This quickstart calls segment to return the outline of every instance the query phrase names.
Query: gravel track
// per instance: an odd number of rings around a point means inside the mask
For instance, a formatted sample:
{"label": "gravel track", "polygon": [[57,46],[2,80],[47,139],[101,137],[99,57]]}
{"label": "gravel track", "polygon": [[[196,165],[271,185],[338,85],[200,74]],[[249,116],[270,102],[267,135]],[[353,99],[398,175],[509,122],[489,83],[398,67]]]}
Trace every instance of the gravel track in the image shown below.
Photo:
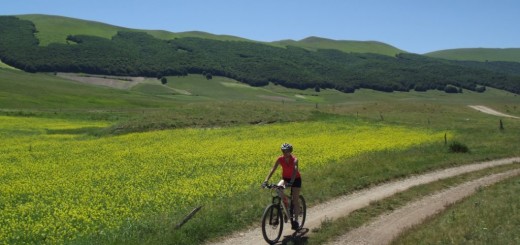
{"label": "gravel track", "polygon": [[[440,170],[387,183],[340,197],[307,209],[307,219],[302,233],[296,234],[285,227],[282,235],[282,239],[289,240],[305,240],[305,237],[309,235],[314,228],[320,227],[321,223],[326,220],[333,220],[347,215],[356,210],[368,206],[371,202],[380,200],[418,185],[430,183],[438,180],[452,177],[471,172],[493,167],[520,162],[520,157],[515,157],[472,164]],[[232,244],[267,244],[263,239],[259,221],[257,227],[247,230],[240,231],[211,244],[231,245]],[[385,244],[380,242],[382,238],[388,240],[401,232],[405,228],[397,228],[397,230],[391,232],[383,237],[376,236],[371,240],[362,241],[358,239],[352,242],[352,244]],[[438,212],[438,201],[443,208],[446,203],[446,197],[434,195],[436,196],[427,198],[436,198],[436,202],[430,200],[424,201],[425,208],[431,212]],[[456,192],[455,196],[462,198],[473,193],[475,188],[474,186],[470,186]],[[382,233],[374,228],[367,227],[365,231],[355,231],[361,234],[365,234],[370,231],[378,233]],[[485,178],[477,180],[482,182],[476,184],[477,186],[489,184],[494,182]],[[424,218],[417,215],[414,219],[410,218],[409,223],[420,223]],[[337,241],[350,241],[345,238],[354,239],[354,235],[349,233]],[[384,226],[394,226],[387,222],[394,222],[390,219],[387,221],[379,221]],[[399,227],[408,227],[408,223]],[[492,175],[498,178],[503,175]],[[510,174],[520,174],[515,172]],[[469,185],[475,181],[470,181]]]}

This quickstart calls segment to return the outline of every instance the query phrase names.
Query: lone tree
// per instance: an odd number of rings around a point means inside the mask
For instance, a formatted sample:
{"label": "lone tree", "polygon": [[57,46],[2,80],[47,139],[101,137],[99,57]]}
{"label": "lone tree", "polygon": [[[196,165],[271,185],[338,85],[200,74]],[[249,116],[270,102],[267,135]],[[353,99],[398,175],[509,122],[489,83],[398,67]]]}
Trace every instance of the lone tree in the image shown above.
{"label": "lone tree", "polygon": [[163,84],[167,84],[167,82],[168,82],[166,77],[163,77],[160,79],[162,84],[165,85]]}

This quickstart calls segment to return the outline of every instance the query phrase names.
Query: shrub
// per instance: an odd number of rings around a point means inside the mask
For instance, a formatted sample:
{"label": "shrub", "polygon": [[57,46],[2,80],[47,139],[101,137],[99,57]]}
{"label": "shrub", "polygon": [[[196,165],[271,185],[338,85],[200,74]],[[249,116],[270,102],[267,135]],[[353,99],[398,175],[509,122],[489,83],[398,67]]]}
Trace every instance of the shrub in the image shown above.
{"label": "shrub", "polygon": [[168,82],[166,77],[163,77],[160,79],[162,84],[167,84],[167,82]]}
{"label": "shrub", "polygon": [[486,87],[484,86],[477,86],[476,88],[476,92],[482,93],[486,91]]}
{"label": "shrub", "polygon": [[446,85],[444,89],[445,92],[448,93],[458,93],[460,92],[458,88],[452,85]]}
{"label": "shrub", "polygon": [[449,146],[449,151],[452,153],[465,153],[469,152],[469,150],[467,146],[462,143],[458,142],[454,141],[456,142],[452,142]]}

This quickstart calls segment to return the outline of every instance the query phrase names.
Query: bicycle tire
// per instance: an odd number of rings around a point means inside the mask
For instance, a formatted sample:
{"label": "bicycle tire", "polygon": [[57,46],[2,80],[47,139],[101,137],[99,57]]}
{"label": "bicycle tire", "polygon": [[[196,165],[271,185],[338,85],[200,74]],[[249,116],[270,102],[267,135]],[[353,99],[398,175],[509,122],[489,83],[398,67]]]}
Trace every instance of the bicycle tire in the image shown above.
{"label": "bicycle tire", "polygon": [[300,221],[298,229],[302,229],[305,223],[306,219],[306,203],[304,197],[301,195],[299,195],[300,212],[299,217],[298,217]]}
{"label": "bicycle tire", "polygon": [[280,238],[282,233],[283,227],[283,217],[281,207],[277,204],[270,204],[265,210],[262,217],[262,234],[266,242],[273,244],[277,242]]}

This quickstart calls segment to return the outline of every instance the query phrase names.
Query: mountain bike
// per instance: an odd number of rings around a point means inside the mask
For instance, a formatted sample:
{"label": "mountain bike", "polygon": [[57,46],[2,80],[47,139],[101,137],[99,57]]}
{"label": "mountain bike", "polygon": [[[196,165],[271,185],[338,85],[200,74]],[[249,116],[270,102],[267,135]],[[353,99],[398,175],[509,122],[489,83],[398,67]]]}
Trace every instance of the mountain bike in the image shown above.
{"label": "mountain bike", "polygon": [[[267,206],[262,217],[262,233],[265,240],[270,244],[274,244],[280,239],[284,224],[290,221],[289,225],[294,221],[293,212],[292,198],[288,198],[284,193],[285,186],[281,185],[267,184],[264,188],[272,190],[272,203]],[[297,231],[302,229],[306,218],[306,204],[303,196],[299,194],[299,200],[300,212],[298,216],[300,223]],[[288,197],[292,197],[292,187],[291,190],[291,195]]]}

